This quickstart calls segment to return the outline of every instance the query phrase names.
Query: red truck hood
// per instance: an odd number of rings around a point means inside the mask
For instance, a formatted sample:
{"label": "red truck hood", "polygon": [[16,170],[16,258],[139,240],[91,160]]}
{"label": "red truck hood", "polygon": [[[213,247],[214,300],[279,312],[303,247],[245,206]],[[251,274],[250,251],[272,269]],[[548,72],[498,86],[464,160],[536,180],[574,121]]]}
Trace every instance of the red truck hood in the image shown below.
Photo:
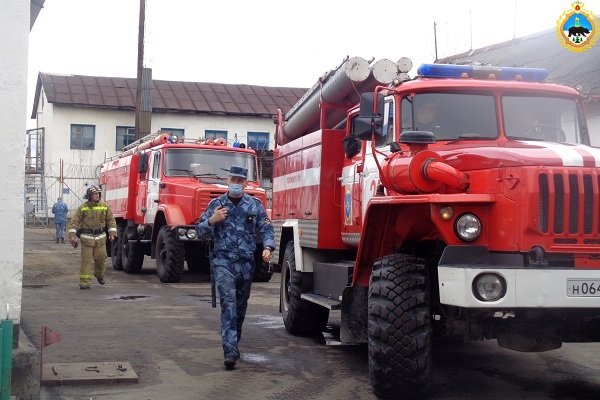
{"label": "red truck hood", "polygon": [[462,171],[477,170],[495,168],[501,164],[505,167],[537,166],[560,167],[600,167],[600,149],[583,145],[575,145],[536,141],[524,141],[496,142],[488,144],[482,146],[481,142],[468,144],[463,141],[429,148],[435,151],[443,157],[448,164]]}

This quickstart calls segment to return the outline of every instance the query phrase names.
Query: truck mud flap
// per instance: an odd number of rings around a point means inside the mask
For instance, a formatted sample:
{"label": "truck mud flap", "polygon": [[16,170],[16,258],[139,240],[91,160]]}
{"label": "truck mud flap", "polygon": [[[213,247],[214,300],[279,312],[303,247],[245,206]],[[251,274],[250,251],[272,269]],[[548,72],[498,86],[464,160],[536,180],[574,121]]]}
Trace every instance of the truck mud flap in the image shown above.
{"label": "truck mud flap", "polygon": [[342,343],[367,343],[367,338],[368,316],[367,310],[368,300],[368,287],[354,286],[356,287],[347,287],[343,290],[341,314],[340,339]]}

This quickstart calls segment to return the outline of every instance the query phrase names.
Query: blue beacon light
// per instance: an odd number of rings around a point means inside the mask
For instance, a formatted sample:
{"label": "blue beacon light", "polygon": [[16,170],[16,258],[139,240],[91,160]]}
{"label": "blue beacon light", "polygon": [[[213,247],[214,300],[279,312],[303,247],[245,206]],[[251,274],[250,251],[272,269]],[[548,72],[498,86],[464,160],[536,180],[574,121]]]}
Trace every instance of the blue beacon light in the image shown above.
{"label": "blue beacon light", "polygon": [[544,81],[548,75],[548,70],[541,68],[502,67],[484,66],[458,65],[450,64],[422,64],[417,71],[417,75],[428,78],[461,78],[465,76],[479,78],[487,78],[490,74],[494,74],[495,78],[501,80],[515,80],[519,78],[524,81]]}

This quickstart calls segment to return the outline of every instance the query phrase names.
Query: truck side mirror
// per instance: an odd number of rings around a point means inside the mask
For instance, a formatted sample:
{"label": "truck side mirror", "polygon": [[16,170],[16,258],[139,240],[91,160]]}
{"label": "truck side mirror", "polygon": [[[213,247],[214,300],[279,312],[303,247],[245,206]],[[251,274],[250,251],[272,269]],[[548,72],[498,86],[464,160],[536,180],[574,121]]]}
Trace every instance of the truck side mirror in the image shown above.
{"label": "truck side mirror", "polygon": [[352,136],[353,136],[360,140],[371,140],[373,133],[377,138],[383,135],[382,128],[383,122],[384,102],[384,98],[381,93],[377,93],[376,98],[374,93],[369,92],[361,94],[360,103],[359,116],[354,119],[352,125]]}
{"label": "truck side mirror", "polygon": [[141,174],[146,173],[148,169],[148,153],[141,153],[138,160],[138,172]]}
{"label": "truck side mirror", "polygon": [[[383,94],[377,92],[377,98],[374,100],[375,94],[372,92],[361,93],[360,100],[359,116],[366,117],[370,117],[375,115],[383,117],[384,109],[384,99]],[[376,100],[375,109],[373,111],[374,104]]]}

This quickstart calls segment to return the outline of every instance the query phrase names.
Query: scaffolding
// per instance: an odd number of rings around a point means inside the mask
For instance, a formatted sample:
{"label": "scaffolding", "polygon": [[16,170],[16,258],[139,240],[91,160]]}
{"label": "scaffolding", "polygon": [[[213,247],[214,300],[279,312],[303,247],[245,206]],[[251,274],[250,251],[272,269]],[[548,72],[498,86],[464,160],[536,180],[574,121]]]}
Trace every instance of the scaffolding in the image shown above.
{"label": "scaffolding", "polygon": [[49,222],[45,177],[44,160],[44,128],[34,128],[26,131],[26,142],[25,179],[24,193],[25,205],[24,209],[25,213],[24,217],[25,225],[29,227],[47,227]]}

